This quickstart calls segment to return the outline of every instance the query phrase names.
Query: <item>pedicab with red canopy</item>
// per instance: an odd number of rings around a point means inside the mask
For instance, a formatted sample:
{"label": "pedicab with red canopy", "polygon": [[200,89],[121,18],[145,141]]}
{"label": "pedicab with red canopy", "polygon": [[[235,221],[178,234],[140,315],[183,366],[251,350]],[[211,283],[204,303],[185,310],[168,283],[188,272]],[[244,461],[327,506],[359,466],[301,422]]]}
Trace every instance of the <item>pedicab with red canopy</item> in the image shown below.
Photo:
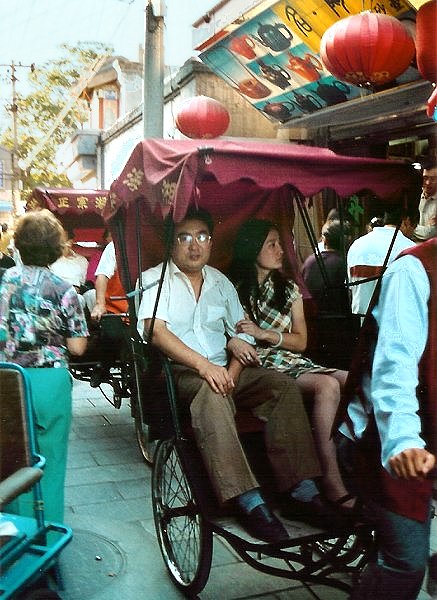
{"label": "pedicab with red canopy", "polygon": [[[196,204],[212,213],[215,225],[210,264],[226,273],[231,259],[233,242],[239,225],[248,218],[266,218],[278,224],[285,252],[284,270],[299,284],[304,298],[311,300],[301,277],[293,243],[293,225],[296,211],[305,223],[315,252],[316,240],[308,214],[308,204],[335,198],[340,211],[352,194],[379,198],[382,203],[398,203],[415,188],[416,179],[410,167],[402,162],[340,156],[327,149],[282,143],[216,140],[169,140],[149,139],[138,143],[118,178],[112,184],[104,215],[114,237],[122,280],[129,302],[131,336],[137,385],[136,424],[146,452],[152,439],[158,440],[153,457],[152,498],[156,530],[163,558],[173,582],[186,596],[193,597],[202,590],[207,581],[211,565],[213,533],[224,538],[246,562],[261,571],[299,581],[305,585],[322,584],[348,592],[354,576],[359,573],[372,551],[372,537],[366,524],[359,524],[334,532],[328,522],[323,530],[298,522],[285,522],[291,539],[282,543],[267,544],[249,536],[238,524],[235,518],[218,506],[189,428],[182,418],[169,362],[149,342],[141,339],[136,329],[136,310],[143,290],[138,282],[143,271],[163,261],[159,290],[163,280],[168,250],[164,246],[163,219],[171,212],[175,221],[182,221],[189,205]],[[237,412],[237,422],[242,438],[255,435],[263,427],[254,418]],[[352,315],[342,315],[344,328],[353,320]],[[258,473],[252,461],[256,475],[264,482],[266,473]],[[251,437],[247,448],[255,446]]]}
{"label": "pedicab with red canopy", "polygon": [[[26,204],[26,210],[34,210],[46,208],[58,218],[66,230],[74,232],[74,251],[84,256],[89,260],[102,244],[105,232],[107,228],[103,216],[103,211],[108,200],[108,190],[69,189],[63,188],[35,188]],[[82,357],[75,357],[70,360],[69,367],[70,371],[75,378],[84,381],[89,382],[96,370],[101,368],[102,360],[106,351],[106,343],[102,343],[102,330],[109,330],[111,339],[126,335],[127,329],[124,322],[126,313],[105,316],[99,325],[92,321],[87,312],[89,328],[91,335],[86,354]],[[122,398],[130,398],[131,392],[129,383],[131,366],[128,356],[123,356],[112,359],[108,377],[103,381],[112,387],[112,399],[108,396],[104,388],[99,387],[107,400],[117,408],[121,406]],[[86,292],[93,287],[93,281],[87,281],[82,292]]]}

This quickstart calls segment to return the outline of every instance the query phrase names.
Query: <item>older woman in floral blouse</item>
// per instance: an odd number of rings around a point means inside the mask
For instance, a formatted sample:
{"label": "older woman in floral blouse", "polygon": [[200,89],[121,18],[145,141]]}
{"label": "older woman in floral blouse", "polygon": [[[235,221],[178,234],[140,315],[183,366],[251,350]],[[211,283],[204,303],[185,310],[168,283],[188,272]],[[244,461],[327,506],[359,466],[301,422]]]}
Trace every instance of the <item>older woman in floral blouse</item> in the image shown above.
{"label": "older woman in floral blouse", "polygon": [[[23,264],[9,269],[4,274],[0,284],[0,361],[17,363],[29,373],[36,424],[36,437],[39,451],[46,459],[42,488],[45,505],[45,516],[47,520],[62,522],[64,514],[64,486],[66,467],[68,437],[71,419],[72,401],[72,379],[68,369],[68,353],[79,355],[85,353],[88,331],[86,321],[75,288],[51,272],[48,267],[63,253],[63,228],[57,219],[47,210],[26,213],[17,223],[14,239]],[[32,515],[31,494],[22,494],[10,509],[23,515]]]}

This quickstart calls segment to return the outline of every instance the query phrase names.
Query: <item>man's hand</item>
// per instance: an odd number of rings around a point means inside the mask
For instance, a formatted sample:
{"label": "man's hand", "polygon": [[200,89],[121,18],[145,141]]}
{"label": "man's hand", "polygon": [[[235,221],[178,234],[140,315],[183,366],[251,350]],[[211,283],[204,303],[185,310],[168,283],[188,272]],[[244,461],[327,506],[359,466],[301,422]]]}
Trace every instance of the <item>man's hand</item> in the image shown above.
{"label": "man's hand", "polygon": [[100,321],[102,316],[107,313],[106,309],[106,305],[103,305],[99,303],[96,303],[91,313],[91,318],[97,321]]}
{"label": "man's hand", "polygon": [[201,366],[198,369],[199,375],[207,381],[213,391],[224,396],[231,394],[235,386],[233,380],[226,367],[216,365],[205,359]]}
{"label": "man's hand", "polygon": [[396,475],[401,478],[410,480],[413,479],[424,479],[428,473],[435,466],[435,456],[426,450],[419,448],[409,448],[393,456],[388,460],[391,468]]}
{"label": "man's hand", "polygon": [[227,348],[240,363],[244,366],[260,366],[261,362],[259,358],[255,347],[237,337],[233,337],[228,341]]}

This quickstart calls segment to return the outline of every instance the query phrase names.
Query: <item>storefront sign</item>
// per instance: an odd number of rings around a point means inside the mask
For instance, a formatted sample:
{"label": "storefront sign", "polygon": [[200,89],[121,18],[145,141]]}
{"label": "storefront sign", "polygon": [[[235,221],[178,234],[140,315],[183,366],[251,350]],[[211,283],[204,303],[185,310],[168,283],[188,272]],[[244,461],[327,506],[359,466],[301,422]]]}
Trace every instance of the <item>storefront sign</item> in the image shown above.
{"label": "storefront sign", "polygon": [[[324,32],[339,19],[361,12],[363,8],[362,0],[283,0],[271,3],[267,9],[257,13],[255,8],[211,36],[211,45],[206,41],[202,43],[201,60],[272,121],[283,122],[356,98],[370,94],[375,91],[340,81],[331,75],[324,67],[319,56],[320,40]],[[414,28],[415,12],[405,0],[378,0],[371,5],[364,1],[364,8],[395,16],[405,23],[407,28]],[[411,66],[397,80],[394,85],[420,79],[417,69]]]}

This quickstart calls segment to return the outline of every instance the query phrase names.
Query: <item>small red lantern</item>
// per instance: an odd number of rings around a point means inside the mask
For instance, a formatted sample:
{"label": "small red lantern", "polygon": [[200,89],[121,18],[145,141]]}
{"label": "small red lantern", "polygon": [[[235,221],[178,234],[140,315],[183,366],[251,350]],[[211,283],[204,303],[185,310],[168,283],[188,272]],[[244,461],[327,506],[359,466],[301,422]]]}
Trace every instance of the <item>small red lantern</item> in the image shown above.
{"label": "small red lantern", "polygon": [[392,16],[367,11],[340,20],[327,29],[322,37],[320,54],[325,67],[337,78],[356,85],[362,85],[381,86],[391,81],[406,70],[414,57],[415,49],[414,41],[410,34],[398,19]]}
{"label": "small red lantern", "polygon": [[431,82],[437,82],[437,51],[436,47],[437,29],[437,0],[431,0],[422,5],[419,9],[416,16],[416,56],[418,69],[423,78]]}
{"label": "small red lantern", "polygon": [[223,134],[228,128],[230,121],[230,117],[228,111],[221,103],[214,99],[201,95],[189,99],[184,102],[178,111],[175,122],[177,127],[181,133],[190,138],[214,138]]}

